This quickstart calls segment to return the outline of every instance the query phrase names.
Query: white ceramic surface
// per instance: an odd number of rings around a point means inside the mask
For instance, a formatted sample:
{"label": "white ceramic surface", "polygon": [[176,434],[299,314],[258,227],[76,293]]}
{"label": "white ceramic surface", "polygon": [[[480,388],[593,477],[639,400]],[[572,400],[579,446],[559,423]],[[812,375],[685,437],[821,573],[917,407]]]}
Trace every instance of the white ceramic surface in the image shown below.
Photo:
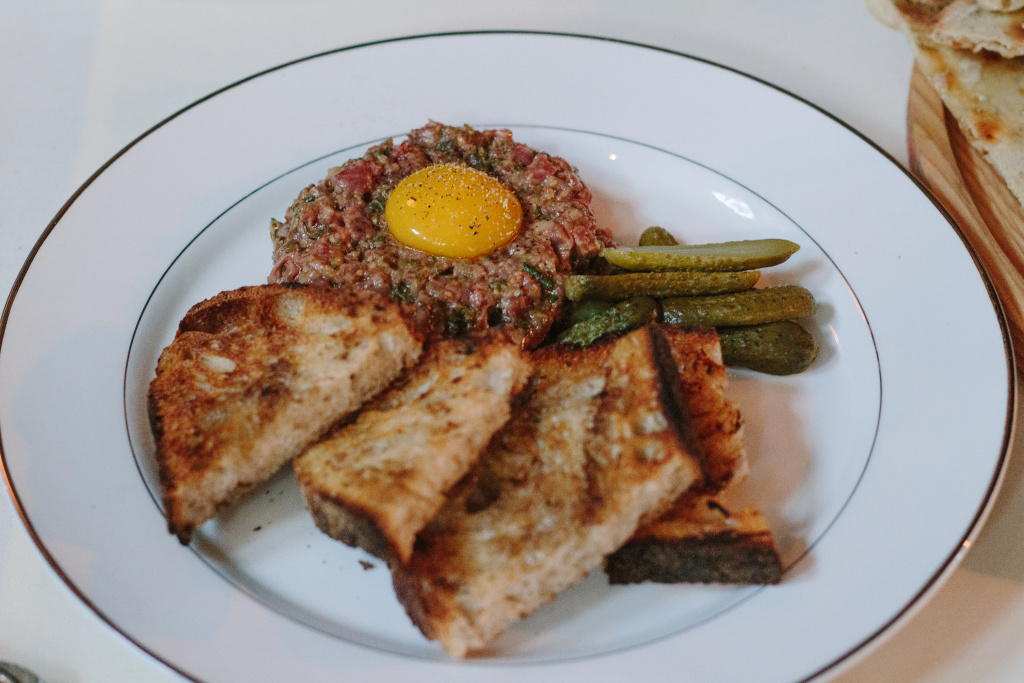
{"label": "white ceramic surface", "polygon": [[[992,498],[1003,463],[1012,411],[1012,374],[1001,323],[982,278],[953,228],[910,178],[875,148],[827,115],[764,84],[698,60],[628,44],[564,36],[489,34],[427,37],[344,50],[289,65],[238,84],[170,118],[112,161],[75,197],[40,244],[12,300],[0,349],[0,421],[6,474],[31,530],[67,582],[116,628],[182,673],[204,680],[247,680],[257,672],[320,681],[387,671],[430,680],[515,679],[527,670],[538,679],[618,680],[627,673],[677,677],[681,651],[693,680],[794,680],[826,670],[884,630],[950,569]],[[766,589],[663,586],[608,587],[597,573],[503,637],[490,658],[452,664],[416,633],[390,595],[386,569],[363,570],[360,554],[320,536],[309,522],[287,473],[205,528],[191,552],[167,535],[152,494],[152,460],[143,397],[157,355],[188,306],[225,288],[262,281],[270,267],[267,227],[301,188],[366,143],[420,125],[429,118],[478,126],[507,125],[527,144],[570,158],[595,192],[597,216],[628,244],[645,224],[664,224],[688,242],[779,235],[804,245],[795,259],[769,273],[775,281],[798,281],[823,303],[813,324],[824,350],[809,373],[788,379],[733,372],[732,392],[744,409],[755,468],[743,494],[763,507],[779,534],[787,572],[783,585]]]}

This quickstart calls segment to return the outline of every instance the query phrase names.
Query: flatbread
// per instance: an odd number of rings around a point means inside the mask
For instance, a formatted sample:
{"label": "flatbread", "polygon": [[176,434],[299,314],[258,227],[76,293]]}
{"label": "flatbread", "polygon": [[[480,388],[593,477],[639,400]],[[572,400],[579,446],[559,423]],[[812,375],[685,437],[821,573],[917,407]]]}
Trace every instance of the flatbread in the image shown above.
{"label": "flatbread", "polygon": [[969,142],[982,153],[1003,178],[1017,199],[1024,205],[1024,58],[1007,59],[916,41],[914,47],[918,65],[941,97],[947,109],[953,114]]}
{"label": "flatbread", "polygon": [[996,12],[984,9],[970,0],[955,0],[942,10],[930,35],[931,40],[942,45],[975,51],[986,50],[995,52],[1005,57],[1016,57],[1024,55],[1024,11]]}
{"label": "flatbread", "polygon": [[1024,8],[1024,0],[977,0],[977,4],[982,8],[990,11],[1003,12],[1009,12]]}
{"label": "flatbread", "polygon": [[[894,27],[917,37],[939,45],[973,51],[992,51],[1004,57],[1024,56],[1024,11],[1018,7],[1008,12],[1014,5],[1024,6],[1024,0],[987,0],[991,4],[1005,5],[1006,9],[993,11],[981,6],[978,0],[940,0],[933,2],[921,2],[914,0],[888,0],[898,15],[899,26]],[[881,3],[869,2],[869,6],[874,5],[873,14],[879,15],[876,10]],[[892,25],[891,21],[882,20],[888,25]],[[884,9],[886,15],[892,14]]]}
{"label": "flatbread", "polygon": [[[1024,207],[1024,57],[1003,58],[993,51],[958,48],[932,40],[932,28],[941,17],[951,20],[959,6],[974,4],[957,0],[947,2],[941,7],[928,7],[910,0],[867,0],[869,10],[883,23],[906,34],[915,53],[916,63],[940,96],[945,106],[957,121],[966,138],[988,161],[1004,180],[1015,197]],[[1023,12],[1005,16],[1024,15]]]}

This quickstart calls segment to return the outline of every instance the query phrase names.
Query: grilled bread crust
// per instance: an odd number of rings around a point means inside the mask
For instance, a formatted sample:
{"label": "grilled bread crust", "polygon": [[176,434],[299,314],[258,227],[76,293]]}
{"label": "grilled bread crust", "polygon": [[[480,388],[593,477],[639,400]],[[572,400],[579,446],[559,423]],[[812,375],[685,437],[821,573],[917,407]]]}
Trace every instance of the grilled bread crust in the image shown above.
{"label": "grilled bread crust", "polygon": [[647,581],[662,583],[715,583],[774,584],[781,581],[782,566],[773,535],[766,520],[755,508],[749,507],[736,512],[731,511],[721,494],[684,494],[668,512],[656,521],[645,525],[626,545],[608,557],[604,569],[612,585]]}
{"label": "grilled bread crust", "polygon": [[689,330],[671,325],[662,325],[661,329],[666,338],[681,381],[685,407],[691,418],[696,436],[706,456],[707,489],[714,491],[723,490],[740,482],[748,476],[749,468],[742,433],[742,419],[739,409],[725,397],[725,391],[728,380],[717,333],[713,330]]}
{"label": "grilled bread crust", "polygon": [[604,570],[613,584],[645,582],[752,583],[778,583],[781,579],[781,562],[769,524],[754,507],[731,513],[721,492],[741,481],[748,471],[739,410],[724,395],[727,379],[717,335],[713,330],[688,330],[665,324],[662,328],[680,375],[684,399],[706,459],[707,486],[688,490],[660,517],[641,526],[628,543],[607,558]]}
{"label": "grilled bread crust", "polygon": [[314,445],[292,462],[295,473],[317,526],[327,534],[350,545],[359,546],[391,563],[409,561],[415,537],[443,505],[447,492],[477,460],[493,435],[511,416],[510,399],[524,387],[533,368],[519,344],[498,330],[435,343],[427,347],[419,364],[410,369],[397,383],[365,407],[355,420]]}
{"label": "grilled bread crust", "polygon": [[467,476],[455,488],[436,518],[421,532],[409,563],[392,567],[393,585],[410,618],[428,638],[438,640],[451,655],[460,657],[487,645],[517,619],[523,618],[586,575],[632,535],[641,521],[661,511],[702,476],[699,451],[684,412],[678,374],[661,330],[652,325],[580,351],[554,346],[534,352],[535,373],[524,401]]}
{"label": "grilled bread crust", "polygon": [[225,292],[194,306],[181,321],[175,339],[162,353],[149,392],[149,416],[156,443],[164,503],[169,529],[184,544],[189,543],[194,530],[253,486],[265,480],[331,426],[380,391],[420,356],[422,341],[398,305],[379,295],[322,287],[264,285]]}

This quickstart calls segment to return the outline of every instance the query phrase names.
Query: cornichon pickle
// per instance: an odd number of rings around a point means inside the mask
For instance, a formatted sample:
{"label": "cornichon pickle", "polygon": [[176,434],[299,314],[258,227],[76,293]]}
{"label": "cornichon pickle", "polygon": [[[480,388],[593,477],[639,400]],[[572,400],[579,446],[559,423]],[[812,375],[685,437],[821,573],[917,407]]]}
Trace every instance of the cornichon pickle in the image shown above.
{"label": "cornichon pickle", "polygon": [[570,327],[556,338],[559,343],[584,347],[588,346],[606,334],[638,328],[657,319],[658,305],[654,299],[647,297],[639,297],[620,302],[612,307]]}
{"label": "cornichon pickle", "polygon": [[697,245],[654,246],[606,248],[601,253],[609,263],[631,271],[740,271],[768,267],[782,263],[800,248],[798,244],[783,239],[761,239]]}
{"label": "cornichon pickle", "polygon": [[639,246],[668,246],[677,245],[678,241],[664,229],[658,226],[651,226],[644,230],[639,239]]}
{"label": "cornichon pickle", "polygon": [[789,320],[758,325],[733,327],[723,327],[718,329],[724,363],[728,366],[743,367],[772,375],[787,375],[802,372],[813,362],[818,353],[818,346],[813,336],[797,323]]}
{"label": "cornichon pickle", "polygon": [[794,285],[781,285],[727,294],[708,296],[680,297],[665,299],[662,303],[662,321],[692,327],[715,327],[758,324],[811,316],[815,310],[815,302],[812,294],[805,288]]}
{"label": "cornichon pickle", "polygon": [[748,290],[755,285],[760,275],[759,271],[744,271],[740,272],[684,272],[628,273],[612,275],[574,275],[566,277],[564,283],[566,297],[573,301],[591,299],[617,301],[639,296],[647,296],[659,298],[706,294],[718,294]]}
{"label": "cornichon pickle", "polygon": [[614,304],[611,302],[596,300],[588,300],[576,304],[569,315],[568,322],[571,325],[587,320],[611,308]]}

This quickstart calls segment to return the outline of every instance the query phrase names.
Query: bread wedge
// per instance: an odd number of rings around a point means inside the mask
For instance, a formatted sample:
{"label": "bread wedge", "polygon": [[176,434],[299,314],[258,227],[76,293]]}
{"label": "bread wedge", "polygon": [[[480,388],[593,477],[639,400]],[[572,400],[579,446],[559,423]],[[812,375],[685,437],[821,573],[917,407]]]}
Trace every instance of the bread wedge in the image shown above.
{"label": "bread wedge", "polygon": [[149,408],[169,529],[184,544],[189,543],[194,530],[247,490],[265,480],[338,421],[385,388],[421,354],[422,341],[397,304],[379,295],[322,287],[264,285],[225,292],[194,306],[181,321],[175,339],[161,354],[149,391]]}
{"label": "bread wedge", "polygon": [[642,520],[661,511],[691,485],[702,480],[701,457],[683,408],[679,379],[663,334],[655,325],[578,350],[557,346],[543,348],[533,354],[535,373],[525,399],[468,475],[457,485],[436,518],[420,533],[409,563],[391,568],[395,592],[412,620],[428,638],[438,640],[450,654],[459,658],[490,643],[515,621],[526,616],[600,565],[605,557],[628,540]]}
{"label": "bread wedge", "polygon": [[447,492],[475,463],[495,432],[511,417],[510,399],[525,386],[533,367],[518,343],[496,330],[438,342],[427,347],[420,362],[384,393],[365,407],[355,420],[314,445],[293,461],[295,474],[317,526],[327,534],[350,545],[359,546],[390,563],[409,561],[415,537],[444,503]]}
{"label": "bread wedge", "polygon": [[742,434],[742,418],[739,409],[725,396],[728,380],[717,333],[710,329],[687,329],[673,325],[662,325],[661,330],[665,336],[681,381],[684,404],[692,422],[695,435],[704,453],[708,490],[719,491],[742,482],[749,474],[749,466]]}
{"label": "bread wedge", "polygon": [[660,517],[641,526],[627,544],[608,557],[604,570],[613,584],[645,582],[675,583],[682,582],[713,583],[777,583],[781,578],[781,563],[772,532],[765,518],[753,506],[733,513],[721,492],[746,478],[748,467],[740,411],[726,397],[727,376],[716,333],[712,330],[689,330],[664,324],[662,330],[666,337],[681,379],[684,400],[706,460],[708,483],[703,489],[696,487],[686,492]]}
{"label": "bread wedge", "polygon": [[604,568],[611,584],[621,584],[645,582],[674,583],[686,582],[699,583],[776,584],[782,579],[782,566],[773,535],[765,518],[753,506],[732,512],[721,495],[683,495],[670,511],[654,522],[647,524],[623,547],[608,558]]}

